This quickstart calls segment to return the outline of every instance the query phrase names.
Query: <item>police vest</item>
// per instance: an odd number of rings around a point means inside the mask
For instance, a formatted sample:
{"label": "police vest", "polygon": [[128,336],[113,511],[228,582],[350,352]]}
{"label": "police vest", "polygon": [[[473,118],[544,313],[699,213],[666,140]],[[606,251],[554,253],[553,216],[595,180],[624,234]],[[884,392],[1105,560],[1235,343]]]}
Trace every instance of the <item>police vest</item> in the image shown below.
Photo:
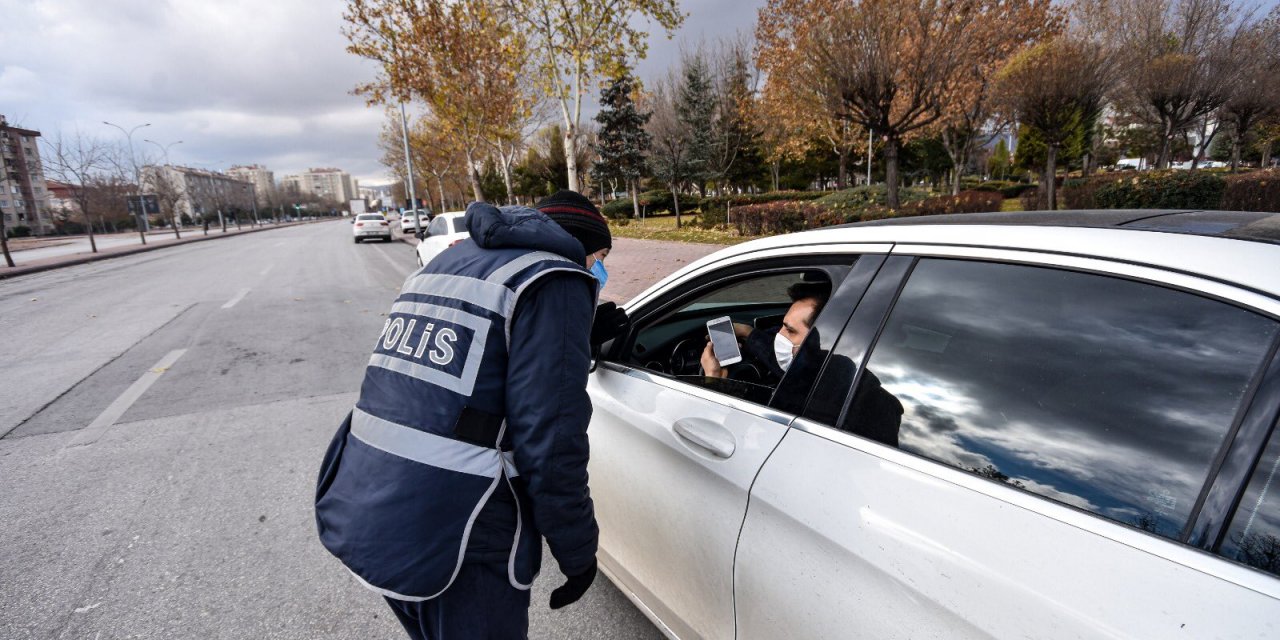
{"label": "police vest", "polygon": [[[327,451],[317,489],[316,515],[322,543],[369,588],[389,597],[411,601],[431,600],[445,591],[460,571],[473,521],[493,492],[517,475],[505,430],[506,380],[511,321],[521,294],[540,278],[559,271],[593,277],[582,266],[556,254],[525,249],[481,249],[469,241],[442,254],[407,280],[386,321],[367,367],[358,402]],[[516,534],[508,566],[509,580],[516,589],[530,588],[541,558],[541,543],[522,492],[513,491],[518,502]]]}

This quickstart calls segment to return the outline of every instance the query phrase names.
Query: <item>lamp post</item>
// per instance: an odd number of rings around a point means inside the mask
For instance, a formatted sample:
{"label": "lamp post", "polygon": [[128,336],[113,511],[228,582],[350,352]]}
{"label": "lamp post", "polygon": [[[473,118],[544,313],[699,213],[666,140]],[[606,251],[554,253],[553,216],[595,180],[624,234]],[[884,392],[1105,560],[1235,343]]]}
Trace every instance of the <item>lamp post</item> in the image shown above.
{"label": "lamp post", "polygon": [[[142,188],[139,168],[137,164],[131,139],[132,133],[138,129],[150,126],[150,122],[139,125],[127,130],[120,126],[103,120],[103,124],[116,128],[126,135],[129,147],[130,159],[135,175],[135,186],[138,196],[142,196]],[[140,213],[141,222],[138,226],[141,241],[144,246],[146,243],[145,233],[149,230],[147,221],[147,217],[142,209],[142,203],[140,198]]]}
{"label": "lamp post", "polygon": [[[182,144],[182,140],[177,141],[164,145],[148,139],[144,139],[144,142],[152,144],[161,150],[164,160],[166,168],[170,165],[168,151],[173,145]],[[171,222],[173,226],[176,238],[180,238],[180,232],[176,212],[171,211]],[[185,193],[185,184],[184,191]]]}

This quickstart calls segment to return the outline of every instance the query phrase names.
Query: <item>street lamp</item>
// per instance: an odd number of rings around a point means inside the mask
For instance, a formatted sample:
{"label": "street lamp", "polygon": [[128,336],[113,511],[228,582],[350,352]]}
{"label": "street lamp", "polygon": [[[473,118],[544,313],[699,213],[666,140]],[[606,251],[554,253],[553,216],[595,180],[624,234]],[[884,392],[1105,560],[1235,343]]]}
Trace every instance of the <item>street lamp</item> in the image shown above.
{"label": "street lamp", "polygon": [[[175,145],[184,143],[182,140],[177,141],[164,145],[149,139],[145,139],[142,141],[152,144],[161,150],[164,160],[166,172],[170,164],[168,153],[169,148]],[[176,212],[171,211],[171,222],[173,225],[175,237],[180,238],[180,234]]]}
{"label": "street lamp", "polygon": [[[145,123],[126,130],[119,125],[105,121],[102,123],[116,128],[126,135],[129,147],[130,158],[135,174],[135,186],[137,190],[137,195],[141,196],[142,192],[139,168],[137,164],[131,137],[133,132],[140,128],[149,127],[151,123]],[[146,239],[145,235],[148,230],[148,221],[145,211],[140,211],[140,215],[142,224],[139,225],[139,231],[142,244],[146,245]]]}

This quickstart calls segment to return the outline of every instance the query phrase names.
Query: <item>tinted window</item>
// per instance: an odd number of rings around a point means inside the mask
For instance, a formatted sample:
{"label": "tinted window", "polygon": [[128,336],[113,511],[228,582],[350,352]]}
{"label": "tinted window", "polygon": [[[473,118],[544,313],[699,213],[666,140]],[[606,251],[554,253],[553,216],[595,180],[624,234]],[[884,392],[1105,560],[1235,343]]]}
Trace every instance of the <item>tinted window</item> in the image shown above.
{"label": "tinted window", "polygon": [[373,214],[362,214],[358,216],[358,220],[365,221],[379,221],[384,219],[381,215]]}
{"label": "tinted window", "polygon": [[462,233],[467,231],[465,219],[465,216],[458,216],[453,219],[453,231],[456,233]]}
{"label": "tinted window", "polygon": [[1258,465],[1234,516],[1220,551],[1223,556],[1280,576],[1280,472],[1280,434],[1274,433]]}
{"label": "tinted window", "polygon": [[1179,536],[1277,328],[1273,321],[1229,305],[1182,292],[1116,278],[1043,268],[948,260],[921,260],[905,285],[876,344],[842,427],[899,448],[1165,536]]}
{"label": "tinted window", "polygon": [[430,222],[427,228],[427,235],[443,235],[448,233],[448,220],[445,218],[436,218]]}

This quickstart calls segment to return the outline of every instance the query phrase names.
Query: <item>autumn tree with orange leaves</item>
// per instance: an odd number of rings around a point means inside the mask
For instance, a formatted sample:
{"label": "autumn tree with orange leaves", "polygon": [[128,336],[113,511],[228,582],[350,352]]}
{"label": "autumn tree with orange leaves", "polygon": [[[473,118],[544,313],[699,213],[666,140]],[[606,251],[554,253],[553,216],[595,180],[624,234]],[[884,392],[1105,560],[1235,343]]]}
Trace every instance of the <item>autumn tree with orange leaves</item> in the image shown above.
{"label": "autumn tree with orange leaves", "polygon": [[438,126],[455,140],[465,159],[467,177],[476,200],[485,200],[476,167],[484,159],[487,142],[495,137],[495,130],[520,119],[513,109],[526,109],[530,105],[520,92],[528,83],[518,82],[527,60],[526,41],[507,14],[484,0],[348,0],[343,32],[349,41],[348,52],[382,63],[382,70],[376,81],[356,86],[356,93],[367,96],[371,103],[415,99],[424,103]]}
{"label": "autumn tree with orange leaves", "polygon": [[757,20],[757,63],[768,76],[767,84],[783,83],[791,87],[783,91],[805,97],[796,116],[821,116],[852,122],[875,133],[883,144],[889,207],[899,206],[899,150],[912,136],[939,127],[976,78],[1055,27],[1057,20],[1048,0],[769,0]]}

